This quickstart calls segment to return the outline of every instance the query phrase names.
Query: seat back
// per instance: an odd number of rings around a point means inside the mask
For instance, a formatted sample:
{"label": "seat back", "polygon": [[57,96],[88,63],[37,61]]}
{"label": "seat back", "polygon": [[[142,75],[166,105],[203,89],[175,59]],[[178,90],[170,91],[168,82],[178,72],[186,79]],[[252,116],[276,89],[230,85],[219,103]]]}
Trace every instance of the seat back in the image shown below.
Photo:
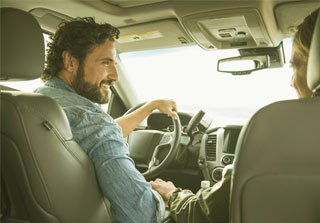
{"label": "seat back", "polygon": [[[241,132],[237,146],[237,150],[232,179],[231,198],[231,223],[286,223],[320,223],[320,97],[313,98],[276,102],[261,109],[255,114]],[[320,87],[320,71],[319,67],[320,45],[320,16],[318,16],[317,24],[314,32],[309,59],[308,79],[310,88],[315,92]]]}
{"label": "seat back", "polygon": [[[73,139],[68,120],[62,108],[51,98],[39,94],[25,93],[14,91],[1,91],[1,145],[2,183],[6,197],[5,206],[3,210],[4,222],[65,223],[94,223],[111,222],[110,213],[97,182],[93,165],[85,153]],[[39,77],[44,67],[44,46],[42,30],[33,16],[24,11],[11,8],[1,8],[1,79],[30,79]]]}

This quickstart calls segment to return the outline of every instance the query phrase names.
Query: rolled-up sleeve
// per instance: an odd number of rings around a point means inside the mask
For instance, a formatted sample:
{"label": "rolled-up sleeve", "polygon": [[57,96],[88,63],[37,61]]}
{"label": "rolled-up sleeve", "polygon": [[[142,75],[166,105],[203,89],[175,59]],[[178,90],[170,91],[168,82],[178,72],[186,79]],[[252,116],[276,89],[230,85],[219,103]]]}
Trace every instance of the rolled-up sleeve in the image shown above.
{"label": "rolled-up sleeve", "polygon": [[187,190],[183,190],[179,191],[173,193],[169,200],[169,210],[172,216],[176,223],[205,223],[209,222],[214,223],[228,223],[229,213],[230,180],[232,167],[226,167],[224,173],[223,179],[212,187],[206,189],[199,195],[194,195],[191,191]]}

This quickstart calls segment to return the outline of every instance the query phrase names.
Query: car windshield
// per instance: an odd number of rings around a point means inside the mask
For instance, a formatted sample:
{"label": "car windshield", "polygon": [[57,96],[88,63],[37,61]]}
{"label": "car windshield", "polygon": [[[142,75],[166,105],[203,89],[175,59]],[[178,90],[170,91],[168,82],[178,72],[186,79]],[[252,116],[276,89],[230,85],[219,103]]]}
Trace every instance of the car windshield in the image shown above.
{"label": "car windshield", "polygon": [[148,101],[157,98],[169,98],[173,99],[177,102],[179,110],[195,112],[201,109],[211,116],[213,120],[216,124],[242,124],[251,117],[253,113],[263,106],[276,101],[296,98],[296,94],[290,83],[292,72],[288,62],[291,54],[292,39],[288,38],[283,41],[286,60],[285,66],[278,68],[266,69],[254,72],[249,75],[234,75],[226,73],[221,73],[217,71],[217,63],[218,59],[235,56],[239,56],[238,50],[226,50],[206,51],[197,46],[192,46],[170,49],[165,49],[124,53],[119,54],[122,63],[125,67],[129,80],[132,85],[140,101]]}
{"label": "car windshield", "polygon": [[[204,110],[209,117],[213,120],[215,125],[234,124],[243,124],[260,108],[270,103],[281,100],[296,98],[296,94],[290,83],[292,72],[288,62],[291,54],[292,39],[288,38],[283,41],[286,62],[283,67],[279,68],[266,69],[254,72],[249,75],[234,75],[226,73],[221,73],[217,71],[217,60],[223,58],[237,56],[239,55],[238,50],[220,50],[206,51],[197,46],[193,46],[124,53],[119,54],[122,63],[125,68],[128,80],[131,84],[136,95],[141,102],[159,98],[169,98],[174,99],[177,103],[180,111],[189,112],[195,112],[200,109]],[[34,80],[14,82],[2,82],[3,85],[23,91],[32,92],[44,83],[39,79]],[[50,39],[45,35],[46,43]]]}

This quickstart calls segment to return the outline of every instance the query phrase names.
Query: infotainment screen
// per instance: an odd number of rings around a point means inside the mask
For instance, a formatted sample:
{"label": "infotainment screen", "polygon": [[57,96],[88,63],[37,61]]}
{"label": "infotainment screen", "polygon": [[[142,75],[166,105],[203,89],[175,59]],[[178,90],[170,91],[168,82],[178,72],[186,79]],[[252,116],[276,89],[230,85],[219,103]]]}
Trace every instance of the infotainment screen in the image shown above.
{"label": "infotainment screen", "polygon": [[223,152],[225,153],[234,154],[235,152],[237,142],[238,138],[240,132],[242,127],[240,126],[226,126],[228,127],[224,127],[224,139]]}

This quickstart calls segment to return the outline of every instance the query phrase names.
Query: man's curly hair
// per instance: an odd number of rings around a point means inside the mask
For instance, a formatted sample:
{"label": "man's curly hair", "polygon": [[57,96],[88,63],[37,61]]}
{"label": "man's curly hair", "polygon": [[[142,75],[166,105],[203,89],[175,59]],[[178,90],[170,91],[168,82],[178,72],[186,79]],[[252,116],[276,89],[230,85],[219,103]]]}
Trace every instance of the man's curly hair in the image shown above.
{"label": "man's curly hair", "polygon": [[41,78],[45,81],[58,74],[64,67],[62,55],[63,51],[67,51],[82,64],[87,54],[91,52],[96,46],[103,43],[107,40],[114,41],[114,39],[118,38],[119,34],[120,33],[118,29],[107,23],[100,24],[96,23],[93,17],[86,17],[82,18],[76,18],[70,21],[65,21],[60,24],[56,32],[51,38],[52,42],[48,44],[49,48],[47,52],[46,62],[46,66]]}

